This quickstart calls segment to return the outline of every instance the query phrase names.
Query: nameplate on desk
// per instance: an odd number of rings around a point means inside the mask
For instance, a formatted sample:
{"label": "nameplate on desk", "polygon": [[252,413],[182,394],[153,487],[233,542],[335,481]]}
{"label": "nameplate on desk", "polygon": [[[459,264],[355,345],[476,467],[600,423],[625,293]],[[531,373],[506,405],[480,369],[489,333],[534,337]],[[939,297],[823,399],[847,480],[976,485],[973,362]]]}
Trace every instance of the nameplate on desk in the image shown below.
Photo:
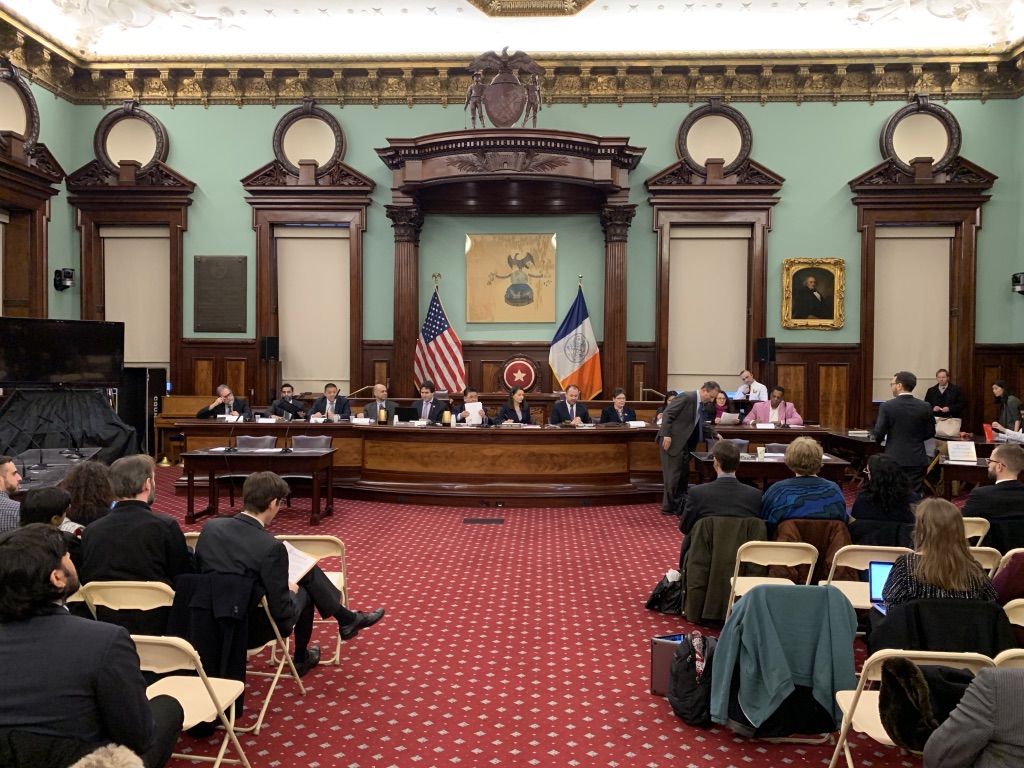
{"label": "nameplate on desk", "polygon": [[269,417],[260,417],[255,421],[258,423],[275,423],[277,420],[273,418]]}
{"label": "nameplate on desk", "polygon": [[757,429],[775,429],[776,425],[772,423],[758,423],[755,425]]}
{"label": "nameplate on desk", "polygon": [[646,421],[636,421],[632,420],[627,422],[628,426],[631,428],[642,428],[646,427]]}
{"label": "nameplate on desk", "polygon": [[947,444],[950,462],[969,463],[973,464],[977,462],[976,446],[973,441],[949,441]]}
{"label": "nameplate on desk", "polygon": [[862,437],[864,438],[869,437],[870,434],[868,430],[849,430],[848,435],[852,437]]}
{"label": "nameplate on desk", "polygon": [[241,415],[234,416],[229,414],[225,415],[217,415],[216,419],[228,422],[239,422],[243,420]]}
{"label": "nameplate on desk", "polygon": [[321,417],[317,418],[311,418],[309,419],[309,423],[314,424],[318,424],[325,423],[326,419]]}
{"label": "nameplate on desk", "polygon": [[354,417],[350,420],[353,425],[369,425],[377,422],[375,419],[356,417]]}

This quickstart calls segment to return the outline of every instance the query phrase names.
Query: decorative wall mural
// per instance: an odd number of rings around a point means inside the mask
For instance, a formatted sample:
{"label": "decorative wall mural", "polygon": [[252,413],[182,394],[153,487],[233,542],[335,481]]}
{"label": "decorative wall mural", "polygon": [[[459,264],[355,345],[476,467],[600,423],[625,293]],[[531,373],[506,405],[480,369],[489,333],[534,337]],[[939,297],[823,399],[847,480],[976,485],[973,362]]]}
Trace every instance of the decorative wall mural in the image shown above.
{"label": "decorative wall mural", "polygon": [[467,235],[466,242],[467,322],[555,322],[554,280],[556,257],[556,234],[503,234],[499,235]]}

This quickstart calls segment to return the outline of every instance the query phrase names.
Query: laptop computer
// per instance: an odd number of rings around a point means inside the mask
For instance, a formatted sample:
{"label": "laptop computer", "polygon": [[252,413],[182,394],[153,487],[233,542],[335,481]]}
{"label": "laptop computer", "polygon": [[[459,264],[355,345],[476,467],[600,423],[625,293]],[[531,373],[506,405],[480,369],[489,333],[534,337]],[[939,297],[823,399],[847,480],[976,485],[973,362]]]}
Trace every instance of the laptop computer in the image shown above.
{"label": "laptop computer", "polygon": [[400,406],[396,409],[396,413],[400,422],[406,422],[415,421],[420,418],[420,409],[415,407],[410,407]]}
{"label": "laptop computer", "polygon": [[884,600],[882,596],[884,586],[888,578],[893,565],[891,562],[883,562],[873,561],[869,563],[868,575],[869,585],[869,597],[872,607],[876,609],[882,614],[886,614],[886,608]]}

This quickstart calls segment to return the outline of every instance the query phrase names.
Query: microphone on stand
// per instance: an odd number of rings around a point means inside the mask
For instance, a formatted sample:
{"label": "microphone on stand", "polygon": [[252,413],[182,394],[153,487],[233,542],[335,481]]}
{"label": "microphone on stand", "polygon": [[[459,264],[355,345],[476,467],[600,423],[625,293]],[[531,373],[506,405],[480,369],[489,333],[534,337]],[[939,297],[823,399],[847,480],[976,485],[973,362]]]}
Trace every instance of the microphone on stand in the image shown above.
{"label": "microphone on stand", "polygon": [[56,414],[60,421],[55,421],[41,414],[36,414],[38,418],[49,424],[58,428],[63,435],[67,436],[70,447],[61,451],[61,456],[66,456],[70,458],[83,459],[84,457],[79,450],[69,423],[58,413]]}
{"label": "microphone on stand", "polygon": [[239,417],[235,417],[235,421],[233,421],[231,429],[229,433],[229,438],[228,445],[225,449],[224,453],[230,453],[238,451],[237,447],[231,445],[232,440],[234,432],[237,426],[237,423],[241,420],[241,416],[237,416]]}
{"label": "microphone on stand", "polygon": [[[34,436],[14,422],[8,419],[4,422],[11,426],[21,434],[27,437],[30,442],[30,446],[39,450],[39,462],[27,468],[34,470],[41,470],[50,468],[45,462],[43,452],[44,450]],[[23,477],[27,477],[23,471],[22,473]],[[23,459],[23,469],[25,468]]]}

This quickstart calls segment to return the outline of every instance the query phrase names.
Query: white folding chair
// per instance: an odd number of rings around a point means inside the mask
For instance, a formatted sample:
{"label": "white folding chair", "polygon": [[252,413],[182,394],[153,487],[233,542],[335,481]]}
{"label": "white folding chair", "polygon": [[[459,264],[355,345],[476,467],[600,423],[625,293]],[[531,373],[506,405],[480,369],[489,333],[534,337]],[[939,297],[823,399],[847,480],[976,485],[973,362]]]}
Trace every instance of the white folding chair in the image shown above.
{"label": "white folding chair", "polygon": [[1024,553],[1024,548],[1015,548],[1010,550],[1004,555],[1003,555],[997,568],[996,573],[1003,569],[1015,555]]}
{"label": "white folding chair", "polygon": [[990,525],[989,521],[985,518],[973,517],[964,517],[963,521],[966,537],[969,541],[977,536],[977,541],[973,542],[973,546],[981,546],[982,542],[989,531]]}
{"label": "white folding chair", "polygon": [[[244,682],[228,679],[207,677],[197,653],[191,644],[181,638],[132,635],[140,659],[141,669],[163,675],[173,672],[186,670],[194,674],[165,676],[147,688],[147,696],[151,699],[160,695],[168,695],[176,699],[184,710],[183,730],[187,730],[200,723],[219,719],[226,733],[216,758],[176,753],[171,756],[184,760],[214,762],[214,768],[222,763],[240,764],[251,768],[237,737],[234,725],[235,702],[244,690]],[[224,758],[229,740],[238,755],[237,759]]]}
{"label": "white folding chair", "polygon": [[990,577],[994,576],[999,567],[1002,556],[997,549],[989,547],[974,546],[969,548],[971,554],[987,573]]}
{"label": "white folding chair", "polygon": [[845,754],[848,768],[855,768],[848,742],[849,730],[864,733],[876,742],[888,746],[895,746],[883,727],[879,710],[879,690],[866,690],[867,683],[880,681],[883,661],[890,658],[905,658],[919,665],[938,665],[966,668],[975,673],[984,668],[995,666],[995,662],[988,657],[975,653],[937,652],[888,649],[876,652],[865,661],[855,690],[839,691],[836,695],[837,702],[843,713],[843,719],[838,740],[829,767],[836,768],[841,753]]}
{"label": "white folding chair", "polygon": [[1012,648],[1004,651],[997,655],[994,660],[996,667],[1003,668],[1021,669],[1024,668],[1024,649],[1018,648]]}
{"label": "white folding chair", "polygon": [[251,659],[270,647],[271,652],[269,664],[276,669],[272,672],[267,672],[247,670],[247,675],[272,678],[271,682],[256,722],[253,726],[236,727],[235,731],[243,733],[251,732],[258,735],[263,724],[273,694],[287,664],[290,675],[298,685],[300,696],[304,696],[306,691],[289,652],[287,640],[282,637],[271,614],[265,597],[260,600],[259,606],[263,609],[274,634],[274,638],[258,648],[250,649],[247,655]]}
{"label": "white folding chair", "polygon": [[197,542],[200,536],[201,531],[197,531],[193,532],[185,532],[184,535],[187,546],[194,550]]}
{"label": "white folding chair", "polygon": [[813,545],[803,542],[764,542],[756,541],[742,544],[737,551],[734,573],[731,579],[731,587],[726,617],[728,621],[735,600],[754,587],[763,584],[793,584],[791,579],[775,577],[740,576],[742,565],[746,563],[765,566],[778,565],[793,567],[806,564],[809,568],[806,584],[810,583],[818,552]]}
{"label": "white folding chair", "polygon": [[[341,605],[348,607],[347,580],[347,575],[344,543],[337,537],[326,535],[278,535],[278,539],[289,543],[306,554],[321,559],[338,557],[338,570],[323,571],[341,594]],[[337,639],[335,654],[330,658],[320,662],[326,665],[336,665],[340,663],[341,640],[339,634]],[[332,624],[338,626],[335,618],[318,619],[313,623]]]}
{"label": "white folding chair", "polygon": [[843,567],[850,568],[860,571],[867,570],[871,562],[894,562],[900,555],[912,553],[909,548],[899,547],[854,545],[848,545],[839,549],[835,554],[828,578],[818,583],[822,585],[831,585],[837,588],[848,598],[855,609],[864,610],[871,608],[869,583],[862,581],[833,580],[837,569]]}
{"label": "white folding chair", "polygon": [[1011,624],[1020,627],[1024,627],[1024,599],[1016,599],[1009,602],[1004,606],[1004,610]]}
{"label": "white folding chair", "polygon": [[162,582],[148,581],[94,581],[83,586],[80,591],[82,597],[95,618],[97,614],[97,607],[101,606],[114,610],[139,610],[143,611],[172,606],[175,591]]}

